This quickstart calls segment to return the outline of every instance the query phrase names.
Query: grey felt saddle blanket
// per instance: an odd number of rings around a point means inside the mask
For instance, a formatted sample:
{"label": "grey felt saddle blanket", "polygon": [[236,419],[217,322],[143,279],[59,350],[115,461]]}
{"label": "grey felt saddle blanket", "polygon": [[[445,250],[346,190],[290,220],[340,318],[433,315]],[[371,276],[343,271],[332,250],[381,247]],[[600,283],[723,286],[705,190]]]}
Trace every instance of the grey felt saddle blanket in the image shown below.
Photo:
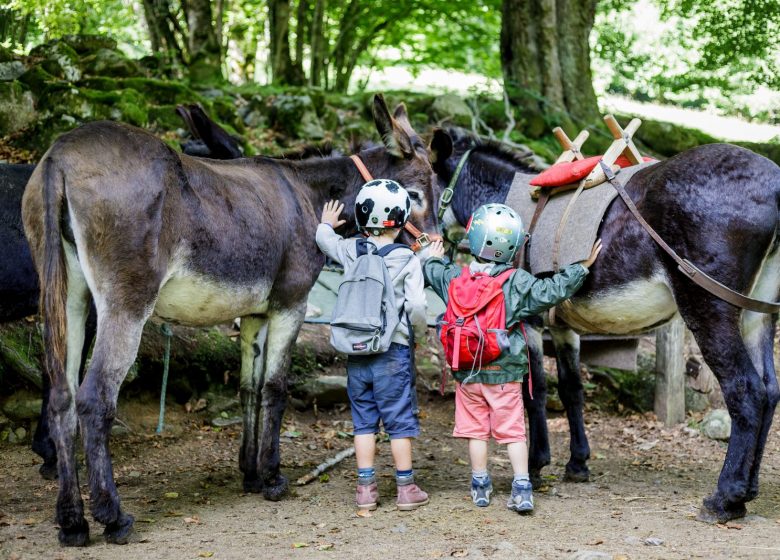
{"label": "grey felt saddle blanket", "polygon": [[[609,183],[605,183],[582,191],[574,202],[567,221],[563,228],[558,257],[559,268],[584,260],[588,257],[604,216],[611,203],[617,195],[615,188]],[[568,191],[551,197],[538,220],[529,244],[528,254],[531,274],[536,275],[555,271],[553,249],[555,237],[564,213],[572,198],[575,191]],[[516,173],[505,203],[519,213],[526,228],[529,226],[536,207],[536,201],[530,197],[529,182],[537,175],[533,174]],[[621,170],[616,176],[624,186],[635,172],[649,164],[643,164]]]}

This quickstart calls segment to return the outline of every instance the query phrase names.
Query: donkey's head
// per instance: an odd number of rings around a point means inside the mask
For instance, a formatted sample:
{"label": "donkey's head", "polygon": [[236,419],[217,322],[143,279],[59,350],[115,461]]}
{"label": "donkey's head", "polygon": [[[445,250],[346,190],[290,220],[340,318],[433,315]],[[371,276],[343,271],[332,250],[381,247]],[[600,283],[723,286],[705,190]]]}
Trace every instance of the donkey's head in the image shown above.
{"label": "donkey's head", "polygon": [[[439,232],[435,213],[438,188],[435,174],[432,165],[436,158],[447,158],[450,153],[438,154],[431,152],[419,135],[411,126],[405,106],[401,103],[391,114],[382,95],[376,95],[373,104],[373,113],[376,126],[385,147],[382,168],[371,170],[375,176],[397,180],[408,192],[412,203],[410,221],[416,227],[423,232],[433,234]],[[415,239],[405,230],[400,240],[410,243]]]}

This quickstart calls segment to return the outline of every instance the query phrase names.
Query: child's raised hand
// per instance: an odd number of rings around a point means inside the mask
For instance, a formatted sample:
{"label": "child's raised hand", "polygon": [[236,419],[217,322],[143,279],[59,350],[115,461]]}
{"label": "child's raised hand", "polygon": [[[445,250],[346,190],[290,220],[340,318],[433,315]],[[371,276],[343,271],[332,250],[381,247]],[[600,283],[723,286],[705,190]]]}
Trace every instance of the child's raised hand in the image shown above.
{"label": "child's raised hand", "polygon": [[439,240],[431,242],[428,248],[428,258],[435,257],[440,258],[445,255],[445,251],[443,245],[443,241]]}
{"label": "child's raised hand", "polygon": [[344,208],[344,204],[336,200],[331,200],[324,205],[321,217],[321,223],[330,225],[334,229],[346,223],[346,220],[340,219],[339,218]]}
{"label": "child's raised hand", "polygon": [[586,268],[590,268],[595,261],[602,249],[602,243],[601,239],[597,239],[593,246],[590,256],[586,260],[579,263]]}

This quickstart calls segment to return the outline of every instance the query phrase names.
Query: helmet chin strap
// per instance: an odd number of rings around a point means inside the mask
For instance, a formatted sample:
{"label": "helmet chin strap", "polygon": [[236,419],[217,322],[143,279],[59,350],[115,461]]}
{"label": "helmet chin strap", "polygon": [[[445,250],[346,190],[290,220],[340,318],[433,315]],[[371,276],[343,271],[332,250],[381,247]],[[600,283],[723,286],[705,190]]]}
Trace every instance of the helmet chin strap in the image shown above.
{"label": "helmet chin strap", "polygon": [[[408,219],[403,227],[408,233],[414,237],[415,241],[409,246],[415,253],[430,244],[432,240],[440,240],[443,238],[439,235],[429,235],[416,228]],[[357,168],[364,180],[368,182],[374,179],[357,153],[349,157]],[[374,235],[379,235],[382,233],[375,233],[380,230],[373,230]]]}

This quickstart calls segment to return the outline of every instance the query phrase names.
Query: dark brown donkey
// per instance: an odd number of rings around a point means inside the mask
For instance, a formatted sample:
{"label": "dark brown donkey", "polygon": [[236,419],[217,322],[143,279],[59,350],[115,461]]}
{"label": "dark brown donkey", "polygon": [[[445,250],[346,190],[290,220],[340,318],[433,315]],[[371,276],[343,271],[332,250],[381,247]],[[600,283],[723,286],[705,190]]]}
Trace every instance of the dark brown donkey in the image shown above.
{"label": "dark brown donkey", "polygon": [[[113,476],[107,438],[115,415],[118,389],[135,357],[145,321],[153,315],[170,322],[191,325],[212,325],[241,317],[241,397],[244,414],[244,429],[239,461],[245,491],[262,492],[267,499],[280,500],[288,485],[280,471],[279,432],[285,401],[291,347],[305,316],[306,298],[324,261],[313,240],[320,210],[326,200],[339,197],[349,210],[363,181],[349,157],[287,161],[261,157],[220,162],[179,155],[155,137],[135,128],[112,122],[96,122],[63,135],[50,148],[30,179],[23,201],[24,224],[41,282],[48,370],[51,378],[50,423],[58,458],[59,492],[56,511],[61,544],[86,545],[89,535],[76,473],[74,436],[78,419],[86,454],[92,515],[103,525],[108,542],[126,543],[134,518],[122,511]],[[373,176],[395,179],[408,188],[412,199],[412,222],[425,231],[435,231],[433,190],[434,177],[427,148],[411,127],[402,104],[391,116],[381,95],[374,98],[374,118],[385,145],[359,153]],[[89,298],[94,299],[98,317],[96,342],[85,379],[78,387],[77,376]]]}

